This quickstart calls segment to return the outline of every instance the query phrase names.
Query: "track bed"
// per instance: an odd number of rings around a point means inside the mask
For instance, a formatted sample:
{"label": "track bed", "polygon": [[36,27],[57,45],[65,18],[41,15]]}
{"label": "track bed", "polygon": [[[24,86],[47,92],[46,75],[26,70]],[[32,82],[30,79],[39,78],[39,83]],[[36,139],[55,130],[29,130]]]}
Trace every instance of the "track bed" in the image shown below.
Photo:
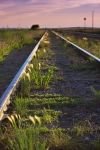
{"label": "track bed", "polygon": [[80,54],[79,55],[79,51],[72,46],[68,44],[65,44],[62,40],[58,38],[54,35],[51,35],[51,47],[50,47],[54,53],[54,57],[52,59],[53,62],[58,69],[59,71],[58,70],[57,76],[62,78],[62,80],[58,82],[59,81],[55,82],[54,89],[55,87],[55,89],[51,91],[55,91],[55,93],[61,94],[65,96],[78,97],[82,99],[90,99],[94,96],[93,95],[91,91],[91,87],[93,87],[99,89],[100,89],[100,76],[99,78],[100,72],[98,67],[96,67],[95,62],[91,62]]}
{"label": "track bed", "polygon": [[[36,56],[32,61],[33,68],[30,74],[31,79],[30,81],[29,75],[26,81],[21,83],[15,95],[12,99],[12,102],[8,110],[7,115],[12,114],[19,114],[24,123],[20,124],[21,128],[17,126],[17,134],[11,123],[9,129],[9,123],[6,118],[4,122],[6,130],[8,126],[7,133],[3,131],[3,136],[7,135],[7,141],[10,137],[11,142],[12,141],[14,148],[16,144],[21,145],[17,141],[20,137],[28,142],[24,143],[33,143],[27,146],[31,150],[29,146],[34,149],[38,150],[39,149],[41,150],[42,144],[44,144],[44,150],[48,147],[49,150],[84,150],[88,149],[93,150],[98,150],[100,138],[100,107],[99,94],[95,92],[100,90],[100,71],[99,66],[95,61],[91,60],[87,57],[83,56],[77,49],[70,45],[66,43],[58,37],[53,34],[54,33],[50,33],[46,40],[49,40],[41,44]],[[0,143],[4,150],[8,150],[6,146],[4,146],[4,137],[2,138]],[[32,125],[28,121],[29,117],[27,116],[31,116]],[[51,81],[47,86],[47,79]],[[30,131],[30,136],[34,142],[29,138],[29,131]],[[27,138],[24,137],[25,133]],[[31,135],[33,132],[33,138]],[[29,77],[29,82],[27,81]],[[34,146],[39,146],[38,148]]]}
{"label": "track bed", "polygon": [[26,59],[33,49],[35,45],[36,44],[31,45],[33,44],[25,46],[24,47],[18,50],[15,50],[9,54],[5,61],[1,64],[0,65],[0,96],[2,95],[5,89],[6,89],[13,78],[18,71],[21,66],[25,61]]}

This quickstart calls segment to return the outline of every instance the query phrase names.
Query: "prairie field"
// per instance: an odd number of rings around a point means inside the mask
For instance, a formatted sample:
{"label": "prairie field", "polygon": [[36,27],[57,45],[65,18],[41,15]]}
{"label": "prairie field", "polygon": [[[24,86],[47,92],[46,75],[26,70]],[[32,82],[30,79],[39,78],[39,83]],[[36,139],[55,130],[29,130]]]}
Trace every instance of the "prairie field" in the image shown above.
{"label": "prairie field", "polygon": [[75,30],[75,29],[71,30],[58,30],[58,34],[59,33],[62,35],[68,40],[79,46],[84,49],[88,51],[99,58],[100,58],[100,38],[99,29],[97,30],[93,29],[95,30],[91,30],[87,29],[86,30],[78,29]]}
{"label": "prairie field", "polygon": [[34,38],[39,36],[40,34],[41,36],[42,31],[34,31],[26,29],[15,29],[17,30],[11,29],[2,29],[4,30],[0,30],[0,62],[4,60],[7,55],[9,55],[9,54],[12,50],[21,48],[22,47],[26,44],[32,44],[30,43],[35,42],[35,39]]}

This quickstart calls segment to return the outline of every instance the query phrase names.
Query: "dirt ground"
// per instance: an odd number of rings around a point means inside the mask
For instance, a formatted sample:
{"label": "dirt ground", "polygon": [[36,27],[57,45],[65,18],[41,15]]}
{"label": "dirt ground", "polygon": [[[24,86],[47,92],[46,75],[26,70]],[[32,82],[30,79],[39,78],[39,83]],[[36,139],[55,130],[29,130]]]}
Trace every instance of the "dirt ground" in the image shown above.
{"label": "dirt ground", "polygon": [[80,124],[80,122],[82,126],[84,123],[87,128],[89,124],[92,125],[88,127],[93,129],[93,133],[87,135],[81,138],[84,141],[88,139],[88,141],[94,140],[96,138],[100,137],[98,130],[99,130],[100,124],[100,102],[99,104],[93,103],[91,102],[95,102],[96,97],[91,89],[94,88],[97,90],[100,90],[100,70],[98,64],[97,64],[93,61],[92,61],[85,57],[80,54],[79,54],[78,50],[67,44],[63,41],[51,33],[50,36],[50,44],[51,42],[50,49],[54,54],[53,56],[48,63],[49,64],[56,66],[57,69],[55,74],[55,78],[49,90],[33,90],[32,94],[44,94],[44,97],[46,93],[51,94],[60,94],[61,96],[70,97],[77,100],[78,99],[83,103],[72,107],[66,105],[64,106],[57,106],[53,107],[54,110],[61,111],[62,115],[59,117],[59,121],[58,126],[59,127],[66,129],[66,130],[74,128],[76,124]]}
{"label": "dirt ground", "polygon": [[22,48],[18,49],[15,50],[10,53],[5,60],[5,61],[0,64],[0,96],[2,95],[4,91],[8,86],[10,82],[11,82],[15,75],[18,71],[19,69],[26,59],[31,52],[35,45],[33,44],[31,45],[27,45]]}

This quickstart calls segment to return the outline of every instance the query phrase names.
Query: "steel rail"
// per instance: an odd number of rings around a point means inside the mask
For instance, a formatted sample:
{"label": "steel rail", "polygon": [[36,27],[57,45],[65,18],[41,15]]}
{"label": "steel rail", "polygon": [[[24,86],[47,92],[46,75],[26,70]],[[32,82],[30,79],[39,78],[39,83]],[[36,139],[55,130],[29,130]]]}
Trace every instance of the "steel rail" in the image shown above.
{"label": "steel rail", "polygon": [[19,70],[9,85],[3,94],[0,99],[0,120],[2,120],[4,115],[4,112],[7,111],[7,107],[10,103],[11,96],[14,91],[16,88],[16,87],[24,73],[27,67],[31,61],[34,56],[35,56],[41,42],[41,40],[42,42],[47,32],[46,31],[34,48],[28,57]]}
{"label": "steel rail", "polygon": [[68,43],[75,47],[81,51],[95,60],[100,63],[100,59],[92,54],[86,50],[71,42],[58,33],[54,31],[52,31],[52,33],[59,37]]}

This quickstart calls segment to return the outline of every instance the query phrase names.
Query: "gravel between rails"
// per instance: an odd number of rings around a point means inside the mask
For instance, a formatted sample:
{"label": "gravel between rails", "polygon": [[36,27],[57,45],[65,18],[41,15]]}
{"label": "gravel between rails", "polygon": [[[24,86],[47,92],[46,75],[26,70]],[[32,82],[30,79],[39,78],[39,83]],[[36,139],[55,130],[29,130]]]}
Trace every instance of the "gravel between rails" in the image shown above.
{"label": "gravel between rails", "polygon": [[100,73],[99,66],[98,68],[95,64],[95,62],[90,62],[85,58],[79,54],[78,50],[72,46],[68,44],[67,44],[59,38],[54,35],[51,32],[50,37],[50,44],[51,42],[50,48],[51,50],[54,54],[52,58],[50,59],[48,63],[53,65],[57,67],[58,68],[58,72],[57,70],[56,73],[54,81],[50,89],[46,91],[33,91],[33,93],[42,93],[42,94],[46,92],[51,94],[54,93],[64,95],[62,96],[77,97],[86,100],[93,99],[94,97],[92,90],[91,92],[91,87],[93,87],[97,89],[98,90],[100,90]]}
{"label": "gravel between rails", "polygon": [[[64,46],[64,42],[53,34],[51,34],[51,48],[52,50],[55,54],[53,60],[53,62],[59,69],[56,76],[59,77],[59,76],[64,80],[58,81],[57,80],[53,86],[55,93],[60,94],[64,96],[75,97],[73,98],[78,98],[82,101],[86,102],[86,105],[88,105],[88,101],[93,100],[95,101],[95,97],[92,91],[91,92],[91,87],[93,87],[98,90],[100,90],[100,73],[99,66],[95,66],[97,65],[93,62],[92,63],[90,62],[78,53],[76,49],[70,45]],[[80,121],[86,120],[90,120],[91,124],[94,123],[94,127],[96,125],[100,126],[100,117],[99,105],[97,104],[96,108],[94,105],[91,109],[91,106],[86,107],[84,106],[79,106],[74,108],[63,107],[59,109],[62,110],[62,115],[59,120],[60,124],[58,125],[63,128],[71,128],[76,123]],[[94,115],[95,113],[95,117]]]}
{"label": "gravel between rails", "polygon": [[[63,97],[71,97],[76,101],[77,105],[73,107],[71,107],[65,104],[66,105],[60,106],[56,104],[57,105],[52,108],[55,110],[62,112],[62,114],[59,118],[58,128],[59,127],[66,129],[70,129],[75,127],[75,125],[81,122],[81,124],[89,122],[91,124],[92,128],[97,130],[97,132],[93,133],[87,135],[89,140],[90,141],[99,137],[100,137],[99,131],[98,130],[100,126],[100,103],[96,103],[95,99],[96,97],[93,93],[91,89],[93,86],[96,90],[100,90],[100,70],[98,65],[94,62],[89,61],[89,59],[84,57],[80,54],[79,54],[77,49],[70,45],[65,43],[65,42],[58,37],[56,36],[52,33],[49,34],[50,44],[50,50],[52,51],[53,55],[51,59],[47,63],[44,58],[42,61],[51,65],[55,66],[57,69],[54,76],[54,80],[52,84],[48,90],[33,90],[31,94],[34,96],[34,94],[40,95],[43,94],[45,98],[45,94],[58,94],[62,96]],[[80,102],[78,105],[77,100],[79,99],[82,104]],[[86,137],[85,136],[83,140],[84,142]]]}

